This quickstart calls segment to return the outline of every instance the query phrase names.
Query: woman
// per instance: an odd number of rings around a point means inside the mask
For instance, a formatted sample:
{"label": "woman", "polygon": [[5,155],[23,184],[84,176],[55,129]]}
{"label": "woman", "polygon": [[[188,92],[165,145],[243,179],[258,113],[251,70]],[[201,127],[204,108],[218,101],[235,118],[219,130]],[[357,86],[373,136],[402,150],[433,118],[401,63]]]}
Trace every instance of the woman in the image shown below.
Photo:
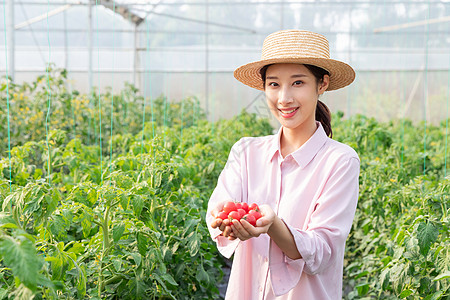
{"label": "woman", "polygon": [[[332,134],[329,109],[317,98],[326,91],[338,89],[350,84],[355,79],[355,73],[349,65],[329,58],[328,41],[322,35],[307,31],[285,30],[270,34],[264,41],[261,60],[239,67],[234,74],[238,80],[251,87],[265,91],[268,105],[272,113],[281,125],[277,134],[272,136],[243,138],[234,145],[209,202],[206,220],[212,237],[217,243],[219,251],[228,258],[235,254],[225,299],[304,299],[308,300],[342,299],[342,277],[345,242],[351,227],[358,199],[359,158],[355,151],[348,146],[331,139]],[[258,203],[262,216],[254,226],[244,220],[238,221],[222,220],[216,217],[228,200],[239,202]]]}

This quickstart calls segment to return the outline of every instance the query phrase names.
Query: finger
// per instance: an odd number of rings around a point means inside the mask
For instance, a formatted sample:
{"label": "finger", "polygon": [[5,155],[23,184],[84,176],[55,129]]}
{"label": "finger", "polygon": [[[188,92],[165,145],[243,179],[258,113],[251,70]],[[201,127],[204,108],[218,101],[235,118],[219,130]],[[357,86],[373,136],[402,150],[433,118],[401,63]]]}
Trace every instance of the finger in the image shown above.
{"label": "finger", "polygon": [[219,227],[220,230],[223,231],[224,231],[227,226],[228,225],[226,225],[222,222]]}
{"label": "finger", "polygon": [[271,220],[270,219],[263,216],[264,217],[259,218],[256,222],[256,226],[259,227],[263,227],[268,225],[271,224]]}
{"label": "finger", "polygon": [[232,232],[231,226],[226,226],[224,229],[222,234],[224,234],[222,235],[226,237],[230,236],[230,235]]}
{"label": "finger", "polygon": [[222,221],[219,228],[220,228],[221,231],[224,231],[227,225],[228,226],[230,225],[230,221],[227,219],[224,220],[222,220]]}
{"label": "finger", "polygon": [[255,231],[255,227],[246,220],[242,219],[241,218],[240,223],[243,228],[244,229],[249,233],[250,233],[252,236]]}
{"label": "finger", "polygon": [[251,224],[247,221],[245,220],[241,220],[241,224],[242,226],[251,237],[257,237],[261,235],[262,234],[267,232],[267,228],[263,227],[256,227]]}
{"label": "finger", "polygon": [[238,239],[234,236],[231,235],[227,238],[230,240],[235,240]]}
{"label": "finger", "polygon": [[235,220],[233,220],[231,227],[232,227],[233,233],[235,233],[237,237],[241,239],[241,240],[245,240],[250,238],[252,237],[242,225],[239,221]]}
{"label": "finger", "polygon": [[211,222],[211,226],[212,228],[216,228],[218,227],[222,224],[222,220],[220,219],[215,219]]}

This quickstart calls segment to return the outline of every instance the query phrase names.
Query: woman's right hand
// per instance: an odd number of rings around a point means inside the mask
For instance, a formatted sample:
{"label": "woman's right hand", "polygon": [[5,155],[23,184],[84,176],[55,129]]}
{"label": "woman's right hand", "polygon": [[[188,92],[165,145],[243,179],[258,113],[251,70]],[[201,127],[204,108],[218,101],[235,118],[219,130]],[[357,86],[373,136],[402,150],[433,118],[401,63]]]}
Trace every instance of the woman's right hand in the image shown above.
{"label": "woman's right hand", "polygon": [[218,228],[222,231],[222,235],[230,240],[232,240],[236,239],[236,237],[232,231],[231,227],[231,223],[229,219],[221,220],[223,219],[217,218],[218,213],[223,210],[224,204],[229,201],[225,201],[220,203],[211,211],[211,214],[214,218],[212,222],[211,223],[211,227],[214,228]]}

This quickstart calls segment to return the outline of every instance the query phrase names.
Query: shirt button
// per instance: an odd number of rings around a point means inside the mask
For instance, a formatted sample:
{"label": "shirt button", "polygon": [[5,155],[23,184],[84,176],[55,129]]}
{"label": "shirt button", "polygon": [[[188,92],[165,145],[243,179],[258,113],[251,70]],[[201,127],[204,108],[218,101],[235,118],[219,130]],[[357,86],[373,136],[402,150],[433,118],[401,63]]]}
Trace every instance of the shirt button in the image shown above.
{"label": "shirt button", "polygon": [[264,259],[264,262],[268,263],[266,262],[268,262],[268,258],[266,256]]}

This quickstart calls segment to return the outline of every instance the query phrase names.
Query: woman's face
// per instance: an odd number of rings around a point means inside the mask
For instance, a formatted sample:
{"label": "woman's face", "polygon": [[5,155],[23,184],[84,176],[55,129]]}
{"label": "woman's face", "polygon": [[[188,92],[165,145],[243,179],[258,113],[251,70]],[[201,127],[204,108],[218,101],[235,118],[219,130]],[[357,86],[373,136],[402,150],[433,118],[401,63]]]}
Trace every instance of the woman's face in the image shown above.
{"label": "woman's face", "polygon": [[304,65],[298,64],[275,64],[268,67],[266,73],[265,92],[268,104],[273,114],[281,124],[286,128],[296,130],[306,130],[315,127],[315,111],[319,95],[326,91],[329,81],[329,76],[325,74],[323,82],[318,83],[314,76]]}

